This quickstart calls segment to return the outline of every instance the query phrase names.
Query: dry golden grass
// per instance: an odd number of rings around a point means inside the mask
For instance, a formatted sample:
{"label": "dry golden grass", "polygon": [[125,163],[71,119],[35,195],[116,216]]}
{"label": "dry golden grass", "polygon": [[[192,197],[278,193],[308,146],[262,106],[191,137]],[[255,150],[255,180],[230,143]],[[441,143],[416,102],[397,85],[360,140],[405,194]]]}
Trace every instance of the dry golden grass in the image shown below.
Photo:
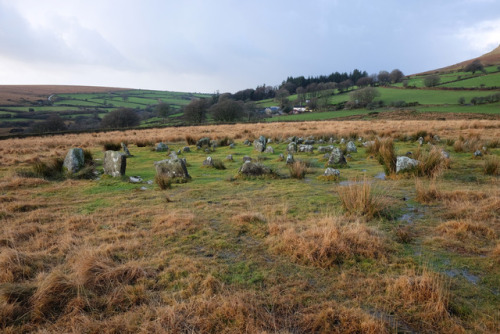
{"label": "dry golden grass", "polygon": [[497,236],[494,230],[485,224],[480,222],[464,221],[457,221],[453,220],[442,223],[436,227],[437,236],[433,238],[433,241],[445,248],[450,249],[459,253],[480,254],[488,254],[493,246]]}
{"label": "dry golden grass", "polygon": [[400,312],[409,315],[409,319],[411,323],[415,323],[426,332],[462,332],[459,326],[453,324],[450,320],[450,315],[448,311],[449,297],[449,283],[444,278],[425,269],[419,272],[409,268],[406,273],[394,279],[387,287],[388,302]]}
{"label": "dry golden grass", "polygon": [[[397,137],[404,133],[414,133],[424,129],[428,132],[438,134],[443,138],[463,136],[474,138],[481,136],[482,140],[498,140],[500,136],[500,121],[492,120],[479,120],[472,123],[467,120],[451,120],[446,122],[436,121],[399,121],[382,120],[378,121],[335,121],[280,123],[271,123],[224,125],[214,125],[157,129],[119,131],[85,134],[72,134],[68,135],[4,140],[0,141],[0,167],[15,164],[23,164],[36,157],[42,158],[54,156],[47,154],[55,149],[63,154],[71,147],[94,147],[110,138],[117,142],[158,142],[162,141],[171,142],[185,142],[187,132],[195,140],[208,136],[213,139],[222,139],[226,137],[233,139],[246,138],[251,139],[260,135],[273,138],[286,138],[297,135],[322,137],[329,138],[330,136],[349,137],[353,128],[357,129],[360,136],[372,138],[376,135],[388,137]],[[375,133],[372,129],[378,129]]]}
{"label": "dry golden grass", "polygon": [[343,217],[327,217],[317,221],[304,222],[303,226],[290,226],[286,223],[280,222],[271,222],[269,228],[270,235],[269,242],[278,253],[291,256],[295,262],[323,267],[330,267],[348,260],[359,260],[363,258],[382,259],[386,257],[387,249],[384,238],[381,233],[357,220],[353,220]]}
{"label": "dry golden grass", "polygon": [[343,207],[348,214],[360,216],[364,216],[368,218],[381,215],[390,208],[391,202],[389,198],[381,194],[374,191],[370,182],[365,176],[363,179],[356,179],[350,180],[348,185],[339,187],[338,194]]}
{"label": "dry golden grass", "polygon": [[367,314],[362,310],[358,308],[346,308],[334,302],[327,302],[315,305],[306,309],[301,317],[300,322],[301,328],[307,333],[389,333],[389,331],[382,321],[378,320]]}

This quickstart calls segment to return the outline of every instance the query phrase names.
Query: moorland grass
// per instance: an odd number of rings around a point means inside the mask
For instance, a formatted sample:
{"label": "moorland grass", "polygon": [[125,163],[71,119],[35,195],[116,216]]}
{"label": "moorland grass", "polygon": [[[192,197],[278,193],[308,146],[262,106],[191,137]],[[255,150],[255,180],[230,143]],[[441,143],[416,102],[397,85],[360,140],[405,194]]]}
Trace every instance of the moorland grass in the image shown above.
{"label": "moorland grass", "polygon": [[[281,140],[273,146],[276,153],[285,153],[287,135],[347,138],[353,132],[367,140],[379,137],[392,138],[395,152],[417,151],[419,143],[398,140],[424,130],[446,139],[477,138],[486,142],[498,139],[498,122],[391,122],[301,123],[271,128],[266,125],[198,127],[195,136],[210,133],[211,140],[229,138],[237,142],[236,148],[218,147],[210,156],[220,160],[232,153],[236,160],[225,162],[226,170],[201,167],[207,153],[195,150],[180,155],[188,160],[191,182],[171,185],[167,198],[158,186],[146,183],[155,178],[154,161],[165,159],[166,153],[132,145],[134,157],[127,161],[127,175],[141,176],[143,183],[129,183],[128,177],[55,181],[15,176],[15,169],[28,167],[37,158],[44,162],[55,156],[63,156],[75,143],[90,150],[94,157],[101,158],[101,140],[166,142],[175,151],[185,146],[185,132],[172,128],[169,132],[144,130],[45,138],[29,139],[14,139],[0,143],[0,217],[0,327],[7,332],[39,331],[54,332],[261,332],[393,332],[400,330],[419,332],[494,332],[499,324],[497,314],[500,303],[492,292],[500,283],[498,213],[500,197],[497,178],[483,173],[484,159],[472,159],[469,152],[451,152],[451,165],[432,177],[375,179],[383,167],[367,153],[367,148],[359,147],[338,179],[327,182],[318,178],[325,171],[319,162],[323,154],[295,154],[296,160],[310,160],[308,178],[252,178],[234,179],[245,155],[271,157],[263,163],[283,176],[289,170],[285,163],[242,144],[243,140],[263,134]],[[462,275],[446,276],[465,267],[480,279],[473,284]],[[490,147],[489,156],[499,156],[499,147]],[[95,159],[97,171],[102,168],[102,161]],[[348,182],[363,176],[363,183]],[[410,223],[400,217],[404,214],[411,216]]]}

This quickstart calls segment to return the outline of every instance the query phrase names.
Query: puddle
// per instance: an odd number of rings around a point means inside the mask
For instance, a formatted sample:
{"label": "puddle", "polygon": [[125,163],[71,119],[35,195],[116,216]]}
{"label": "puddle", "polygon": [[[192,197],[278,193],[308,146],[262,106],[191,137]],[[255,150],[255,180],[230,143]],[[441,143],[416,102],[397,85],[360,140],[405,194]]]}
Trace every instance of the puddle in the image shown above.
{"label": "puddle", "polygon": [[425,215],[419,209],[412,206],[408,206],[405,210],[406,212],[397,220],[400,222],[407,224],[413,224],[416,220],[420,219]]}
{"label": "puddle", "polygon": [[383,172],[377,174],[373,177],[376,179],[385,180],[386,178],[386,174]]}
{"label": "puddle", "polygon": [[464,269],[452,269],[450,270],[445,270],[444,273],[448,276],[453,278],[460,275],[464,277],[466,280],[475,285],[479,284],[480,277],[477,276],[470,273],[468,270]]}
{"label": "puddle", "polygon": [[345,186],[353,185],[358,184],[362,184],[366,182],[362,181],[342,181],[338,183],[340,184],[338,185]]}

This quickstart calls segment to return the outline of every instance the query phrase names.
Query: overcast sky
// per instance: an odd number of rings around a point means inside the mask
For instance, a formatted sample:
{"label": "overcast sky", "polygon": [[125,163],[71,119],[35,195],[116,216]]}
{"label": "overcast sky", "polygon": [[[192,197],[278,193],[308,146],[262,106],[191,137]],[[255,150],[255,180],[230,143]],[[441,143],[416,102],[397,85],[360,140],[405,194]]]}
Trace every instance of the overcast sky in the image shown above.
{"label": "overcast sky", "polygon": [[307,0],[141,0],[0,0],[0,84],[71,84],[198,92],[233,92],[263,84],[278,85],[288,76],[329,74],[336,71],[349,72],[356,68],[371,73],[398,68],[408,75],[449,65],[489,52],[500,44],[500,1],[496,0]]}

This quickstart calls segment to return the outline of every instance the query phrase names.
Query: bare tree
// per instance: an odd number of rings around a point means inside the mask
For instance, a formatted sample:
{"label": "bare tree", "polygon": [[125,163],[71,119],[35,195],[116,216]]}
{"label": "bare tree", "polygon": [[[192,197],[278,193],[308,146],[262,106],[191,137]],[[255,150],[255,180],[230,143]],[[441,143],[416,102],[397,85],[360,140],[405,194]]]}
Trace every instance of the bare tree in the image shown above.
{"label": "bare tree", "polygon": [[209,104],[207,100],[203,98],[197,99],[192,100],[189,104],[184,107],[184,117],[187,122],[195,124],[200,124],[204,122],[206,118],[206,114],[209,107]]}
{"label": "bare tree", "polygon": [[404,76],[403,72],[398,69],[394,69],[394,71],[393,69],[389,75],[390,79],[390,81],[393,83],[398,83],[403,81]]}
{"label": "bare tree", "polygon": [[101,127],[106,128],[120,128],[131,127],[139,125],[140,121],[140,117],[134,109],[121,107],[112,111],[103,117],[101,124]]}

